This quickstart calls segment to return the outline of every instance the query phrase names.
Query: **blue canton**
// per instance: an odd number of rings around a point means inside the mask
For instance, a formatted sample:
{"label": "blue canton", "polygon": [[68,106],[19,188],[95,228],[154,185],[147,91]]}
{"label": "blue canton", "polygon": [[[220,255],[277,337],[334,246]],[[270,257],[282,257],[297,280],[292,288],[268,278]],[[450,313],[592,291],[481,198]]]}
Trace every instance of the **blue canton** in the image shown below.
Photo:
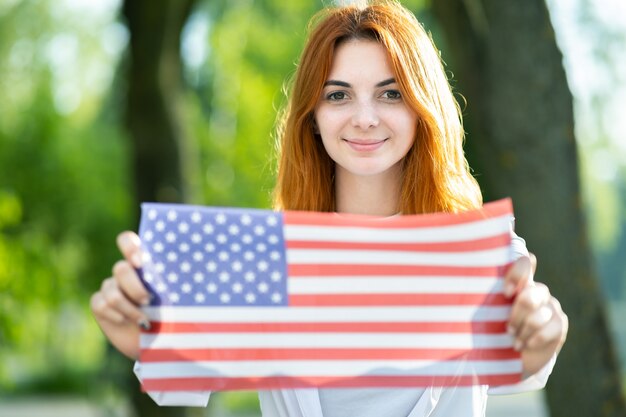
{"label": "blue canton", "polygon": [[140,237],[142,242],[143,266],[140,274],[152,296],[150,305],[195,306],[279,306],[288,304],[286,286],[287,271],[282,214],[267,210],[253,210],[187,206],[168,204],[144,203],[142,207]]}

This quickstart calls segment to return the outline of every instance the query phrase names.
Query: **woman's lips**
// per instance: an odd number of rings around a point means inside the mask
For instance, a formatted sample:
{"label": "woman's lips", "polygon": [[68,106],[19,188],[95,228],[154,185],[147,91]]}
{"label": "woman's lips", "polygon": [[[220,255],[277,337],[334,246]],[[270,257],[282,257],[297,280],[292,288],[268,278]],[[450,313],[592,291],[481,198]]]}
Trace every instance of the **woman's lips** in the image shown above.
{"label": "woman's lips", "polygon": [[353,150],[360,152],[369,152],[374,151],[383,146],[387,139],[377,140],[350,139],[343,139]]}

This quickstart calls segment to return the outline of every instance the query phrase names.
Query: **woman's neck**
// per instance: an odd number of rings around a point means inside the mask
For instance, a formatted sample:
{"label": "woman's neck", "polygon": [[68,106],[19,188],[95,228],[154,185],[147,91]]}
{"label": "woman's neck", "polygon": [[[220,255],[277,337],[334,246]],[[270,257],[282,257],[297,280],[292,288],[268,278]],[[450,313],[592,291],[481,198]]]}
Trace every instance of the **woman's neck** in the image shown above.
{"label": "woman's neck", "polygon": [[380,216],[390,216],[398,213],[401,187],[401,177],[400,168],[395,172],[388,171],[381,175],[361,176],[352,174],[338,167],[335,176],[336,211],[340,213],[362,214]]}

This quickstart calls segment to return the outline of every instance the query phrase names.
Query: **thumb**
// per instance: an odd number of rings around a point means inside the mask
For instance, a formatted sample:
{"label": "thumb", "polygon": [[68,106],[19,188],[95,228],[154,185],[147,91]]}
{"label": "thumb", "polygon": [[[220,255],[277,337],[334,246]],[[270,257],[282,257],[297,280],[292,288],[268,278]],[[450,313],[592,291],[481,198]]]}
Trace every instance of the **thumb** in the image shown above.
{"label": "thumb", "polygon": [[504,286],[503,291],[505,296],[512,297],[521,291],[525,287],[529,285],[533,282],[533,277],[536,266],[536,257],[530,253],[528,257],[524,256],[516,260],[506,272],[504,278]]}

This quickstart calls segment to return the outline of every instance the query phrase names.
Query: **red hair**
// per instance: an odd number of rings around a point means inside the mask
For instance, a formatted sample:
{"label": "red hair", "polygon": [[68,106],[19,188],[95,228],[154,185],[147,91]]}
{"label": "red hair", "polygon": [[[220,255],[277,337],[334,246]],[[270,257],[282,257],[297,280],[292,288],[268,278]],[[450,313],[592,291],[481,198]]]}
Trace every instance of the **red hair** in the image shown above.
{"label": "red hair", "polygon": [[353,39],[364,39],[378,41],[386,50],[405,102],[418,116],[415,142],[404,159],[402,185],[398,211],[407,214],[435,212],[455,212],[479,207],[482,203],[482,197],[477,183],[470,173],[462,148],[464,136],[460,108],[453,95],[438,52],[431,39],[412,13],[395,1],[377,1],[364,7],[352,6],[329,8],[320,11],[311,21],[312,29],[302,53],[291,87],[287,106],[280,115],[277,129],[279,158],[277,182],[273,200],[277,209],[327,211],[335,211],[334,164],[315,134],[313,114],[331,67],[335,49],[340,43]]}

